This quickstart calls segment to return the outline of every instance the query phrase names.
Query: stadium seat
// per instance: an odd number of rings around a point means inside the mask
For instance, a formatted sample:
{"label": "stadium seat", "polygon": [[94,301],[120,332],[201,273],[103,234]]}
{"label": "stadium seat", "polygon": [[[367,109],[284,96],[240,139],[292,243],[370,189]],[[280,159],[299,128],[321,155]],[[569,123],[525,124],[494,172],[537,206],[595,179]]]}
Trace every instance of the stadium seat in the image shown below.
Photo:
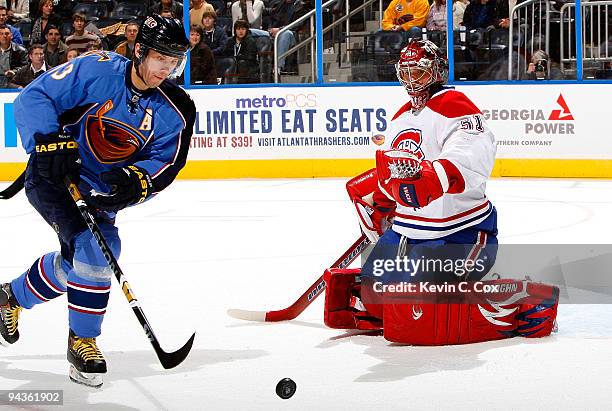
{"label": "stadium seat", "polygon": [[232,36],[233,34],[233,28],[232,17],[218,16],[216,20],[216,25],[224,29],[228,36]]}
{"label": "stadium seat", "polygon": [[110,17],[116,20],[127,21],[146,16],[147,10],[145,4],[141,3],[126,2],[122,2],[117,4],[111,13]]}
{"label": "stadium seat", "polygon": [[70,35],[71,35],[74,29],[71,21],[63,21],[60,27],[60,31],[63,39],[64,39]]}
{"label": "stadium seat", "polygon": [[16,23],[15,26],[19,31],[21,33],[24,44],[27,48],[29,46],[31,37],[31,33],[33,25],[32,21],[28,19],[22,19],[22,20]]}
{"label": "stadium seat", "polygon": [[86,15],[88,19],[95,21],[104,18],[108,17],[108,4],[100,2],[101,3],[95,2],[97,3],[79,3],[73,8],[72,13],[78,13],[76,12],[82,13]]}
{"label": "stadium seat", "polygon": [[273,42],[271,37],[265,36],[257,36],[255,40],[258,52],[258,56],[260,67],[260,83],[269,83],[273,82],[272,78],[273,58]]}

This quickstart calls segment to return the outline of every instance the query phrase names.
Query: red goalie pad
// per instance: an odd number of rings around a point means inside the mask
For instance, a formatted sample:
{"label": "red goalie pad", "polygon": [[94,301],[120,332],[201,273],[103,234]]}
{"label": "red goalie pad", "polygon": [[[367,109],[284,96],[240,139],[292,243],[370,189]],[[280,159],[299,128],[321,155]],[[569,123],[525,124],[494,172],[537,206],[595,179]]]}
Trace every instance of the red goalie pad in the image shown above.
{"label": "red goalie pad", "polygon": [[473,343],[519,336],[530,337],[541,337],[550,335],[555,325],[558,301],[558,287],[526,281],[502,280],[482,282],[491,285],[499,284],[502,291],[490,294],[479,304],[385,304],[383,317],[384,325],[384,337],[390,341],[414,345],[443,345]]}
{"label": "red goalie pad", "polygon": [[375,330],[382,328],[382,319],[374,316],[363,306],[359,297],[361,286],[359,279],[360,269],[327,269],[324,274],[324,279],[326,283],[326,288],[324,314],[324,322],[329,328]]}

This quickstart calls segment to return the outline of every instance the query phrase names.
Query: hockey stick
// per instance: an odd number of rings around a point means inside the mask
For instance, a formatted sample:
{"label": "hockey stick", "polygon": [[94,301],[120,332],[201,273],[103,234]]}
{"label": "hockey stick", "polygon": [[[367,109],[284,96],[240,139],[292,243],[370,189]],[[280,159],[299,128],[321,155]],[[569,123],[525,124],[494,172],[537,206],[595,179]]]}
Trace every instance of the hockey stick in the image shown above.
{"label": "hockey stick", "polygon": [[11,185],[4,190],[0,192],[0,199],[10,199],[16,194],[24,188],[25,170]]}
{"label": "hockey stick", "polygon": [[[227,314],[234,318],[243,320],[265,322],[273,322],[291,320],[295,318],[305,310],[322,292],[327,287],[322,274],[292,305],[282,310],[264,311],[253,311],[237,309],[228,309]],[[346,268],[360,255],[370,242],[363,233],[356,242],[348,248],[340,258],[334,262],[330,268]]]}
{"label": "hockey stick", "polygon": [[167,353],[162,349],[156,336],[141,307],[124,275],[112,253],[111,250],[103,236],[101,231],[76,185],[66,178],[65,183],[75,203],[88,227],[92,233],[117,280],[135,315],[136,316],[155,351],[160,362],[165,369],[173,368],[180,364],[188,355],[191,349],[195,336],[195,332],[190,338],[178,351]]}

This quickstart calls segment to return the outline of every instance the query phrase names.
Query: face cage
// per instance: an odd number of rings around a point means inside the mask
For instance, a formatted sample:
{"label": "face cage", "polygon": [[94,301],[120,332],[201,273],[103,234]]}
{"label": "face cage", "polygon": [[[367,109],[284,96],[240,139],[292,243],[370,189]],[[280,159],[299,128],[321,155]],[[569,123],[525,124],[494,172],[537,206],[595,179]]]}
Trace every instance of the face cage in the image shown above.
{"label": "face cage", "polygon": [[[173,57],[178,57],[178,62],[175,68],[170,73],[167,78],[170,79],[175,79],[181,76],[185,68],[187,59],[186,53],[182,56],[177,56],[164,53],[158,50],[152,49],[163,55]],[[142,57],[136,57],[135,61],[136,69],[138,69],[138,66],[142,64],[148,53],[151,48],[144,46],[140,43],[141,45],[140,51],[141,49]]]}
{"label": "face cage", "polygon": [[[435,60],[430,67],[424,68],[419,67],[416,65],[411,67],[422,69],[422,74],[417,78],[413,78],[409,67],[404,67],[400,66],[399,62],[395,64],[397,78],[409,94],[417,94],[421,93],[434,84],[441,82],[441,77],[438,70],[439,66]],[[417,81],[427,74],[430,74],[430,80],[424,84],[418,84]],[[409,79],[408,82],[402,78],[402,73],[406,73]]]}

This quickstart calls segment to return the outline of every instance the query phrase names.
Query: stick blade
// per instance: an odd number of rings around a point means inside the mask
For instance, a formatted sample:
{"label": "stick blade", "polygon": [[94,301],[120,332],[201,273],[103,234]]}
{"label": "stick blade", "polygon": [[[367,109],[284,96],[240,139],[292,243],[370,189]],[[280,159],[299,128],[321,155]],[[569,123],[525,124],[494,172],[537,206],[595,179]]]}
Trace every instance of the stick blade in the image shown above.
{"label": "stick blade", "polygon": [[262,311],[253,311],[237,309],[227,309],[227,313],[230,317],[242,320],[260,322],[266,322],[266,312]]}
{"label": "stick blade", "polygon": [[174,352],[168,353],[160,349],[156,351],[158,357],[162,366],[166,369],[170,369],[176,367],[185,360],[189,353],[192,347],[195,336],[195,332],[186,343],[178,350]]}

